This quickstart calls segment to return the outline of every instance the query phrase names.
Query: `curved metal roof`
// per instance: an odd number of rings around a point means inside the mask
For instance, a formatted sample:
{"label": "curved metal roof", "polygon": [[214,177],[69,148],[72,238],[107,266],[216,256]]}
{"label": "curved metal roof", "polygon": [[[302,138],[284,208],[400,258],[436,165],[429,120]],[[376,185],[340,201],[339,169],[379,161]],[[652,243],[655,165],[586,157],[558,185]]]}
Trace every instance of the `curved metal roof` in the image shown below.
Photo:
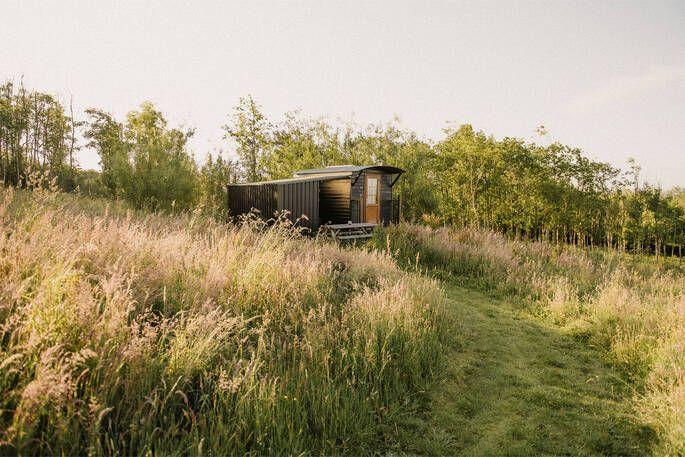
{"label": "curved metal roof", "polygon": [[334,166],[329,166],[324,168],[300,170],[294,173],[295,177],[307,175],[322,175],[338,173],[354,173],[366,170],[374,170],[387,173],[396,174],[400,174],[404,173],[404,170],[391,166],[386,166],[368,165],[364,166],[352,165],[338,165]]}
{"label": "curved metal roof", "polygon": [[275,180],[243,183],[234,183],[228,185],[230,186],[253,186],[257,185],[280,184],[287,184],[300,182],[321,181],[332,180],[340,178],[345,178],[351,176],[351,173],[338,173],[336,174],[325,174],[317,176],[308,175],[300,176],[295,175],[295,177]]}

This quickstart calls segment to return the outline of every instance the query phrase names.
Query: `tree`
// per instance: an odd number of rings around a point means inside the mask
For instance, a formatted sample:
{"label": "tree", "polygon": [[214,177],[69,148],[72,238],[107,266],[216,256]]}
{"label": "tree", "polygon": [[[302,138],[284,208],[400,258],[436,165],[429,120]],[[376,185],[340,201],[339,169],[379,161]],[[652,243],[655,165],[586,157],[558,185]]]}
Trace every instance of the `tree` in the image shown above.
{"label": "tree", "polygon": [[259,106],[249,94],[246,98],[241,97],[235,108],[231,119],[232,123],[223,126],[226,139],[232,139],[237,145],[237,153],[240,159],[240,163],[247,181],[257,181],[263,178],[262,162],[270,142],[271,126],[262,113]]}
{"label": "tree", "polygon": [[54,179],[66,190],[74,189],[74,170],[77,165],[73,159],[73,153],[78,147],[76,140],[76,130],[80,125],[74,118],[72,113],[67,114],[61,102],[53,95],[27,90],[21,83],[17,85],[9,80],[0,86],[0,179],[5,183],[13,185],[24,185],[30,173],[37,172]]}
{"label": "tree", "polygon": [[135,203],[139,206],[155,209],[190,208],[195,200],[194,190],[196,175],[195,163],[186,148],[187,141],[193,134],[194,130],[169,129],[165,118],[150,102],[144,102],[138,111],[133,111],[128,114],[124,135],[131,147],[133,163],[133,187],[130,193]]}
{"label": "tree", "polygon": [[491,204],[490,191],[498,185],[497,181],[502,171],[502,164],[493,139],[480,132],[475,132],[470,125],[464,125],[455,130],[451,129],[446,130],[447,137],[436,146],[437,152],[437,168],[441,170],[439,182],[440,196],[440,206],[444,216],[449,220],[457,223],[480,227],[487,224],[490,214]]}
{"label": "tree", "polygon": [[127,192],[130,192],[132,186],[133,170],[130,159],[131,146],[124,137],[124,125],[114,120],[110,114],[98,109],[91,108],[86,110],[89,120],[84,135],[88,141],[87,146],[93,148],[99,154],[101,171],[100,178],[103,184],[108,189],[110,197],[117,198],[125,197]]}
{"label": "tree", "polygon": [[[54,95],[28,90],[20,83],[6,82],[0,86],[0,179],[7,185],[26,185],[35,171],[68,192],[78,187],[86,193],[124,199],[137,207],[153,209],[190,209],[198,206],[206,213],[224,216],[226,209],[226,183],[246,180],[287,178],[300,169],[345,164],[394,165],[407,171],[395,186],[395,195],[400,195],[405,219],[424,220],[493,229],[519,237],[595,246],[602,245],[628,251],[681,255],[685,244],[685,190],[676,188],[668,191],[640,182],[640,168],[631,158],[627,172],[591,159],[580,149],[547,140],[541,145],[515,138],[497,139],[468,125],[447,129],[444,138],[436,143],[420,140],[414,132],[401,128],[397,119],[387,123],[360,126],[353,123],[335,124],[324,119],[303,117],[299,112],[287,113],[282,121],[271,125],[251,96],[240,99],[224,129],[226,138],[235,143],[238,161],[226,160],[218,153],[199,167],[187,147],[194,130],[169,127],[163,114],[150,103],[144,103],[120,122],[107,112],[94,108],[87,110],[88,120],[82,135],[100,157],[101,172],[81,172],[74,158],[81,123],[75,120],[70,104],[68,111]],[[548,137],[544,125],[536,130],[541,137]]]}
{"label": "tree", "polygon": [[215,158],[212,154],[209,154],[206,161],[199,170],[197,190],[198,204],[204,213],[209,214],[221,219],[224,219],[227,213],[227,184],[236,182],[238,177],[238,169],[237,164],[230,160],[225,160],[219,151]]}
{"label": "tree", "polygon": [[116,198],[125,198],[138,207],[153,209],[184,209],[192,207],[195,200],[196,166],[186,147],[187,140],[192,136],[194,130],[169,129],[165,117],[150,102],[144,102],[138,111],[130,111],[125,124],[117,122],[110,114],[94,109],[86,110],[90,117],[85,135],[89,140],[89,145],[97,151],[101,160],[103,184],[109,189],[110,195]]}
{"label": "tree", "polygon": [[286,113],[284,121],[273,128],[271,136],[272,140],[269,148],[262,160],[263,168],[266,176],[270,179],[277,179],[291,177],[294,172],[302,169],[323,167],[340,163],[345,161],[341,153],[335,133],[331,126],[322,120],[312,120],[303,118],[296,112]]}

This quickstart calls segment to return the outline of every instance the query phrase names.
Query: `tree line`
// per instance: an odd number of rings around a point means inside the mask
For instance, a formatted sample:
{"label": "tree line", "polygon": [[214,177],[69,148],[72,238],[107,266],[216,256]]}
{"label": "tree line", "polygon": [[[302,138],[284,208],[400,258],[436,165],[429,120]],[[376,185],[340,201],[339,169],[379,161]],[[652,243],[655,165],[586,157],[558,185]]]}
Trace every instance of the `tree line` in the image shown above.
{"label": "tree line", "polygon": [[[242,97],[227,117],[224,140],[234,159],[226,159],[220,154],[209,154],[204,161],[197,161],[187,144],[194,130],[169,126],[163,114],[148,101],[121,120],[98,108],[88,109],[84,120],[76,120],[72,109],[51,95],[27,90],[23,85],[7,82],[0,87],[0,175],[4,183],[21,186],[32,170],[51,175],[62,189],[125,200],[136,207],[159,210],[201,210],[224,218],[226,214],[226,183],[286,178],[299,169],[342,164],[390,164],[408,171],[397,183],[404,219],[433,224],[449,224],[497,230],[515,237],[592,246],[606,246],[633,252],[681,255],[685,244],[685,189],[666,190],[640,182],[640,167],[631,160],[628,171],[591,159],[581,149],[557,143],[543,145],[517,138],[497,139],[468,125],[445,129],[443,139],[433,142],[421,138],[414,132],[400,127],[397,121],[363,127],[307,117],[296,111],[287,113],[277,122],[268,119],[252,97]],[[80,170],[73,154],[85,146],[99,154],[101,170],[97,172]]]}
{"label": "tree line", "polygon": [[21,84],[17,85],[10,80],[0,86],[0,178],[5,183],[12,185],[25,185],[29,170],[47,171],[52,175],[59,178],[61,187],[70,190],[75,186],[73,172],[76,168],[75,153],[77,149],[77,131],[82,125],[74,119],[71,103],[68,109],[55,97],[49,94],[28,90]]}

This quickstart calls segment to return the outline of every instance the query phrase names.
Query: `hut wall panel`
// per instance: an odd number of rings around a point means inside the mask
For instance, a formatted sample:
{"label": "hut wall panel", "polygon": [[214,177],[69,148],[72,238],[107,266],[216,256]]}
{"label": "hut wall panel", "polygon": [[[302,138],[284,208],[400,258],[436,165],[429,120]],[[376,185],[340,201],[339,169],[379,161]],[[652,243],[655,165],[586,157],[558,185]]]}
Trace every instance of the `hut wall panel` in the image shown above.
{"label": "hut wall panel", "polygon": [[254,209],[258,210],[260,217],[267,219],[273,217],[276,206],[275,185],[256,185],[252,186],[234,185],[227,186],[228,201],[228,205],[231,216],[235,217],[249,213]]}
{"label": "hut wall panel", "polygon": [[358,223],[363,221],[363,200],[365,181],[365,176],[364,172],[361,172],[351,177],[351,182],[354,183],[351,187],[350,193],[351,207],[351,211],[350,220],[354,223]]}
{"label": "hut wall panel", "polygon": [[388,174],[382,174],[380,182],[380,215],[382,223],[385,224],[390,223],[392,216],[392,189],[391,185],[393,176]]}
{"label": "hut wall panel", "polygon": [[319,187],[320,188],[319,199],[320,220],[322,224],[332,223],[335,224],[343,224],[351,221],[351,210],[350,199],[351,191],[350,186],[351,182],[349,178],[340,178],[342,179],[329,180],[320,182]]}
{"label": "hut wall panel", "polygon": [[[292,183],[278,184],[278,209],[290,211],[288,217],[293,223],[299,219],[298,225],[314,229],[319,226],[319,181],[307,181]],[[300,219],[302,215],[306,215],[307,219]]]}

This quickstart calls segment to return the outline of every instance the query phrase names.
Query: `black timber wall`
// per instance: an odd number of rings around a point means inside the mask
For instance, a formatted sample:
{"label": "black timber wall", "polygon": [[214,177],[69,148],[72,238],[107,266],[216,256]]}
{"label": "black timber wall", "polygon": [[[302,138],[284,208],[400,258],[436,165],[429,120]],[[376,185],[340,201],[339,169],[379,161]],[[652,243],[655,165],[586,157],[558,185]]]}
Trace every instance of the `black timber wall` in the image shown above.
{"label": "black timber wall", "polygon": [[380,197],[380,214],[381,220],[383,224],[389,224],[392,220],[392,189],[391,185],[393,176],[388,174],[384,174],[381,176]]}
{"label": "black timber wall", "polygon": [[364,172],[360,172],[351,176],[351,184],[352,184],[350,193],[351,207],[351,221],[354,223],[358,223],[363,221],[363,201],[365,181],[365,177]]}
{"label": "black timber wall", "polygon": [[341,178],[339,179],[327,180],[319,182],[319,208],[321,224],[344,224],[351,220],[350,191],[351,178]]}
{"label": "black timber wall", "polygon": [[261,217],[267,219],[271,218],[277,210],[277,201],[276,196],[277,190],[275,184],[265,184],[261,185],[227,185],[228,205],[230,216],[235,217],[249,213],[254,209],[258,210]]}
{"label": "black timber wall", "polygon": [[303,181],[277,184],[277,204],[279,211],[289,211],[287,217],[298,226],[306,227],[312,229],[318,228],[320,224],[319,219],[319,181]]}

